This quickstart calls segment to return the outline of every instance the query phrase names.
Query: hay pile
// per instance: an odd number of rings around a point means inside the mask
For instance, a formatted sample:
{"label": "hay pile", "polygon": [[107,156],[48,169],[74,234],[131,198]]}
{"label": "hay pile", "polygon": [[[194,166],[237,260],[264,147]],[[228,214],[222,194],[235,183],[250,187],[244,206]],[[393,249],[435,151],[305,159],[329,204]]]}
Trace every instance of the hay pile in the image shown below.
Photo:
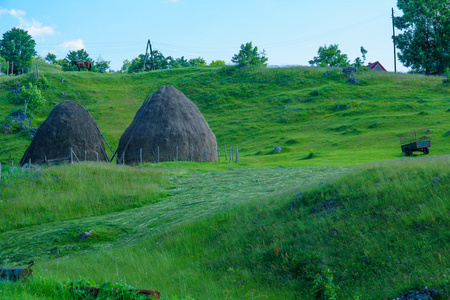
{"label": "hay pile", "polygon": [[205,161],[205,150],[206,152],[206,161],[213,162],[217,161],[217,142],[214,134],[197,107],[179,90],[171,86],[163,86],[144,103],[138,111],[132,123],[120,138],[117,154],[120,159],[124,158],[126,164],[140,163],[141,153],[143,162],[158,162],[158,148],[159,150],[159,161],[173,161],[177,159],[181,161]]}
{"label": "hay pile", "polygon": [[64,101],[54,108],[47,118],[38,129],[30,145],[24,154],[20,162],[21,165],[28,163],[30,158],[33,164],[42,164],[46,159],[50,161],[62,161],[70,158],[70,147],[81,162],[87,155],[85,160],[96,161],[98,156],[99,161],[107,161],[103,138],[94,119],[82,106],[73,101]]}

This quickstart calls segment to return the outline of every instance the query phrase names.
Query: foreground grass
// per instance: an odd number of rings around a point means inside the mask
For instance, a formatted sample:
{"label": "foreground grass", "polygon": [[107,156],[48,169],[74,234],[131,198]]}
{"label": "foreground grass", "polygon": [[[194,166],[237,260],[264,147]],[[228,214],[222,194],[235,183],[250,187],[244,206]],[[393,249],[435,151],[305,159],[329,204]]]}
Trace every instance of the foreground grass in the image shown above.
{"label": "foreground grass", "polygon": [[28,226],[106,214],[157,202],[166,195],[164,188],[168,186],[168,177],[162,170],[141,169],[114,165],[103,163],[78,163],[80,164],[56,166],[27,170],[16,166],[14,172],[11,166],[3,167],[0,183],[0,232]]}
{"label": "foreground grass", "polygon": [[[448,230],[450,206],[450,156],[405,159],[362,167],[351,174],[312,188],[286,191],[267,197],[258,197],[251,201],[190,222],[168,227],[136,244],[112,249],[102,249],[95,253],[85,253],[47,261],[37,271],[60,278],[88,277],[100,282],[106,280],[128,283],[139,288],[153,288],[170,297],[182,295],[197,299],[246,299],[257,298],[280,299],[313,299],[322,292],[314,288],[314,279],[318,276],[335,288],[338,299],[353,299],[356,295],[363,299],[378,299],[393,298],[410,289],[419,289],[425,286],[439,289],[444,300],[450,297],[449,241]],[[334,275],[333,280],[328,276],[326,270],[330,270]]]}

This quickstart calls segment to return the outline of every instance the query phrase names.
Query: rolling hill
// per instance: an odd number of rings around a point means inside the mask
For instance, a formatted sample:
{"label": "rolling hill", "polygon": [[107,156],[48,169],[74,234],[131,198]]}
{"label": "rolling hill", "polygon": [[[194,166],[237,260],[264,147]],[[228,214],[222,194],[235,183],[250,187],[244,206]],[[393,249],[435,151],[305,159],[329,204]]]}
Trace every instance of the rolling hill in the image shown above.
{"label": "rolling hill", "polygon": [[[360,85],[349,84],[340,69],[300,68],[187,68],[136,74],[103,74],[84,72],[62,72],[57,67],[40,63],[39,68],[49,85],[42,92],[48,103],[33,119],[32,125],[38,127],[57,103],[69,99],[85,104],[113,148],[147,96],[163,85],[174,85],[197,105],[216,135],[221,151],[232,146],[239,146],[240,162],[201,163],[179,162],[149,163],[133,167],[102,163],[83,163],[45,167],[29,170],[11,166],[11,161],[18,162],[31,141],[29,132],[16,126],[9,134],[0,133],[0,160],[2,167],[0,186],[0,267],[19,267],[35,259],[34,280],[22,283],[0,283],[0,299],[54,299],[84,297],[73,293],[72,285],[98,285],[110,290],[113,282],[117,288],[157,289],[167,299],[394,299],[413,290],[436,299],[450,299],[449,239],[450,189],[450,87],[442,85],[442,78],[405,74],[363,72],[357,75]],[[416,154],[408,158],[401,154],[398,133],[419,128],[430,128],[431,141],[430,155]],[[20,105],[11,98],[11,90],[33,79],[28,76],[0,77],[0,126],[7,124],[5,118]],[[80,240],[80,233],[93,230],[88,240]],[[275,145],[283,148],[280,153],[273,153]]]}

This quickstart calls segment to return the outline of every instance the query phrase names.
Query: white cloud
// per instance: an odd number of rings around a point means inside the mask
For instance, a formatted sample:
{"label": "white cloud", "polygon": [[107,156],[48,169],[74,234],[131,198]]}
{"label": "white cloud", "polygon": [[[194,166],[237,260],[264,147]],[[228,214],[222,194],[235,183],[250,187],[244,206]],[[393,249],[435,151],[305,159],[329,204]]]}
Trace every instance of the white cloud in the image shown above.
{"label": "white cloud", "polygon": [[73,50],[71,51],[77,50],[86,49],[86,48],[82,39],[76,39],[78,40],[67,41],[60,45],[58,46],[61,48],[68,50]]}
{"label": "white cloud", "polygon": [[19,18],[20,18],[26,15],[26,13],[24,11],[20,10],[11,9],[11,10],[7,12],[12,16]]}
{"label": "white cloud", "polygon": [[26,29],[31,36],[38,36],[53,35],[54,33],[54,31],[53,27],[49,26],[43,26],[42,23],[38,22],[33,19],[32,23],[28,25]]}
{"label": "white cloud", "polygon": [[19,24],[17,27],[21,28],[27,31],[31,36],[36,37],[43,37],[47,35],[52,35],[55,33],[53,27],[49,26],[43,26],[43,24],[33,19],[30,21],[25,18],[27,12],[20,10],[13,9],[9,10],[5,9],[0,9],[0,15],[4,14],[8,14],[15,18],[19,20]]}

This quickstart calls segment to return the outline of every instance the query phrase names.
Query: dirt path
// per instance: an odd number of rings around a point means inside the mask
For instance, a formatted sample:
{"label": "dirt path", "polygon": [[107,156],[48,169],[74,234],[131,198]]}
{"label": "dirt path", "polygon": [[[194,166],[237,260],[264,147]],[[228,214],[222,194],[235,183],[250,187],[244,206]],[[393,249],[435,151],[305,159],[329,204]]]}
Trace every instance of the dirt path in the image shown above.
{"label": "dirt path", "polygon": [[[56,223],[51,223],[7,232],[0,234],[0,264],[10,263],[11,265],[31,260],[48,259],[64,256],[78,251],[91,251],[102,248],[117,247],[128,245],[144,240],[156,232],[181,223],[205,216],[240,205],[249,200],[273,195],[282,190],[291,189],[295,191],[300,191],[311,185],[326,181],[331,177],[338,176],[348,171],[346,167],[265,167],[263,168],[243,168],[209,172],[189,171],[183,175],[171,178],[175,189],[170,190],[170,196],[155,204],[106,215]],[[78,237],[81,232],[100,228],[116,233],[113,239],[108,241],[88,242],[81,241]]]}

